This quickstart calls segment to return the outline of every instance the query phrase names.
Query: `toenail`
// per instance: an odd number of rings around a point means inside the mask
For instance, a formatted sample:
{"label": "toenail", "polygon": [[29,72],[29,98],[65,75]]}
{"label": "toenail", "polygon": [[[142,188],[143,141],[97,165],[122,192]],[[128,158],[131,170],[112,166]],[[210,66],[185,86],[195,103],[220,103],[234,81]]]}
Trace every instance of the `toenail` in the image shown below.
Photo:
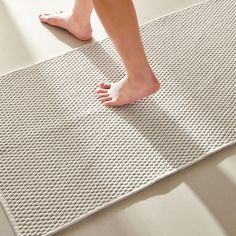
{"label": "toenail", "polygon": [[108,83],[104,83],[104,87],[105,86],[107,87],[111,85]]}

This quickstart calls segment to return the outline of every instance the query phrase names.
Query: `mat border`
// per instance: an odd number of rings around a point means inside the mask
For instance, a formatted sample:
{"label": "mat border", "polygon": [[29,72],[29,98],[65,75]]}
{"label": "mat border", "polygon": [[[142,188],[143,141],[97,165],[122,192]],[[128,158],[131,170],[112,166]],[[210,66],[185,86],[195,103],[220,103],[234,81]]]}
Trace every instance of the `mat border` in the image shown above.
{"label": "mat border", "polygon": [[191,166],[192,166],[197,163],[216,153],[220,151],[236,144],[236,140],[235,140],[213,150],[212,150],[206,154],[183,166],[174,170],[168,172],[162,176],[154,179],[154,180],[149,182],[149,183],[142,186],[132,191],[127,194],[123,195],[120,197],[100,207],[95,210],[89,212],[83,216],[79,217],[68,223],[56,228],[53,230],[42,236],[50,236],[62,230],[67,228],[72,225],[81,221],[96,213],[113,205],[137,193],[142,191],[156,183],[166,178]]}
{"label": "mat border", "polygon": [[[75,219],[52,230],[47,232],[47,233],[40,236],[50,236],[71,226],[72,225],[81,221],[98,212],[115,204],[147,188],[163,179],[164,179],[193,165],[205,159],[213,154],[233,145],[236,144],[236,140],[231,142],[230,142],[214,149],[194,160],[181,167],[174,170],[168,172],[162,176],[154,179],[147,184],[143,185],[136,189],[112,201],[85,214],[81,217],[75,218]],[[28,65],[12,71],[0,75],[0,79],[3,77],[8,76],[12,74],[29,68],[33,66],[41,65],[42,63],[49,62],[57,58],[68,54],[80,49],[80,48],[84,48],[89,47],[95,44],[98,44],[110,39],[107,37],[101,40],[96,41],[80,46],[60,55],[58,55],[49,59],[41,61],[37,63]],[[159,19],[165,18],[188,10],[193,9],[202,5],[216,2],[222,0],[207,0],[181,9],[158,17],[139,25],[142,27]],[[5,212],[11,226],[16,236],[22,236],[14,219],[13,215],[10,210],[4,198],[0,191],[0,202]]]}

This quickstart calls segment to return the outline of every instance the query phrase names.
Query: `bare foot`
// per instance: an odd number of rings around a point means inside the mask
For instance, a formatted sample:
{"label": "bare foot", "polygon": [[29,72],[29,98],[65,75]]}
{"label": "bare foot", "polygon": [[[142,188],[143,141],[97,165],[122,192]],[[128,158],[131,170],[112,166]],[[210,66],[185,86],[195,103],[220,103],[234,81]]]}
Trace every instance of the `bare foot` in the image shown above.
{"label": "bare foot", "polygon": [[104,105],[109,106],[121,106],[123,105],[132,103],[138,100],[151,95],[160,89],[160,85],[158,81],[154,75],[152,75],[152,76],[140,79],[138,79],[132,80],[127,77],[125,77],[119,81],[118,82],[109,84],[109,83],[100,82],[99,87],[96,91],[99,99]]}
{"label": "bare foot", "polygon": [[81,40],[85,40],[86,41],[91,39],[92,37],[92,29],[90,23],[87,23],[81,22],[76,19],[70,14],[63,13],[61,10],[60,12],[41,14],[40,13],[39,18],[41,22],[46,23],[50,25],[55,26],[66,29],[68,31],[76,37]]}

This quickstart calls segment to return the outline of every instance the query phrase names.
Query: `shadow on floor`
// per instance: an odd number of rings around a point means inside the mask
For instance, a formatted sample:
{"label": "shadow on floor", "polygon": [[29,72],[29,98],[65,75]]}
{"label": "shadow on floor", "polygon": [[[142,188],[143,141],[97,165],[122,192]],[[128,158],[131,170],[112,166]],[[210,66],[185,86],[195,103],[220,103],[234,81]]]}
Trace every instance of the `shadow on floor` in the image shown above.
{"label": "shadow on floor", "polygon": [[0,59],[0,73],[3,74],[7,73],[9,71],[14,70],[14,65],[16,65],[20,67],[25,65],[26,64],[32,64],[33,58],[29,50],[16,25],[6,6],[4,5],[3,1],[0,1],[0,17],[1,15],[0,27],[1,29],[4,33],[1,34],[0,41],[1,48]]}
{"label": "shadow on floor", "polygon": [[44,27],[54,35],[57,39],[65,44],[66,44],[72,48],[76,48],[87,44],[92,42],[95,40],[91,39],[90,41],[82,41],[77,38],[71,34],[66,30],[58,27],[52,26],[49,25],[45,23],[41,23],[42,25],[42,27]]}

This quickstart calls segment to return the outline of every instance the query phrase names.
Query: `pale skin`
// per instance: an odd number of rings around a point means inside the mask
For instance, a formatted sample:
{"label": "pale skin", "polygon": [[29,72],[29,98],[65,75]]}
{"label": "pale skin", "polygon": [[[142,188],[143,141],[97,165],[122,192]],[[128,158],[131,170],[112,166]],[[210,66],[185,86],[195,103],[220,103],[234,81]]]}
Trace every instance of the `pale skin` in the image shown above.
{"label": "pale skin", "polygon": [[61,12],[57,12],[49,14],[40,14],[39,19],[43,22],[55,26],[63,28],[67,30],[76,37],[81,40],[90,40],[92,37],[92,30],[90,22],[91,15],[93,8],[94,8],[112,42],[119,54],[126,70],[126,77],[115,83],[107,83],[101,80],[96,91],[99,100],[103,105],[110,106],[120,106],[133,103],[138,100],[151,95],[158,91],[160,89],[160,85],[148,62],[144,49],[139,29],[136,13],[132,0],[76,0],[72,12],[68,14]]}

